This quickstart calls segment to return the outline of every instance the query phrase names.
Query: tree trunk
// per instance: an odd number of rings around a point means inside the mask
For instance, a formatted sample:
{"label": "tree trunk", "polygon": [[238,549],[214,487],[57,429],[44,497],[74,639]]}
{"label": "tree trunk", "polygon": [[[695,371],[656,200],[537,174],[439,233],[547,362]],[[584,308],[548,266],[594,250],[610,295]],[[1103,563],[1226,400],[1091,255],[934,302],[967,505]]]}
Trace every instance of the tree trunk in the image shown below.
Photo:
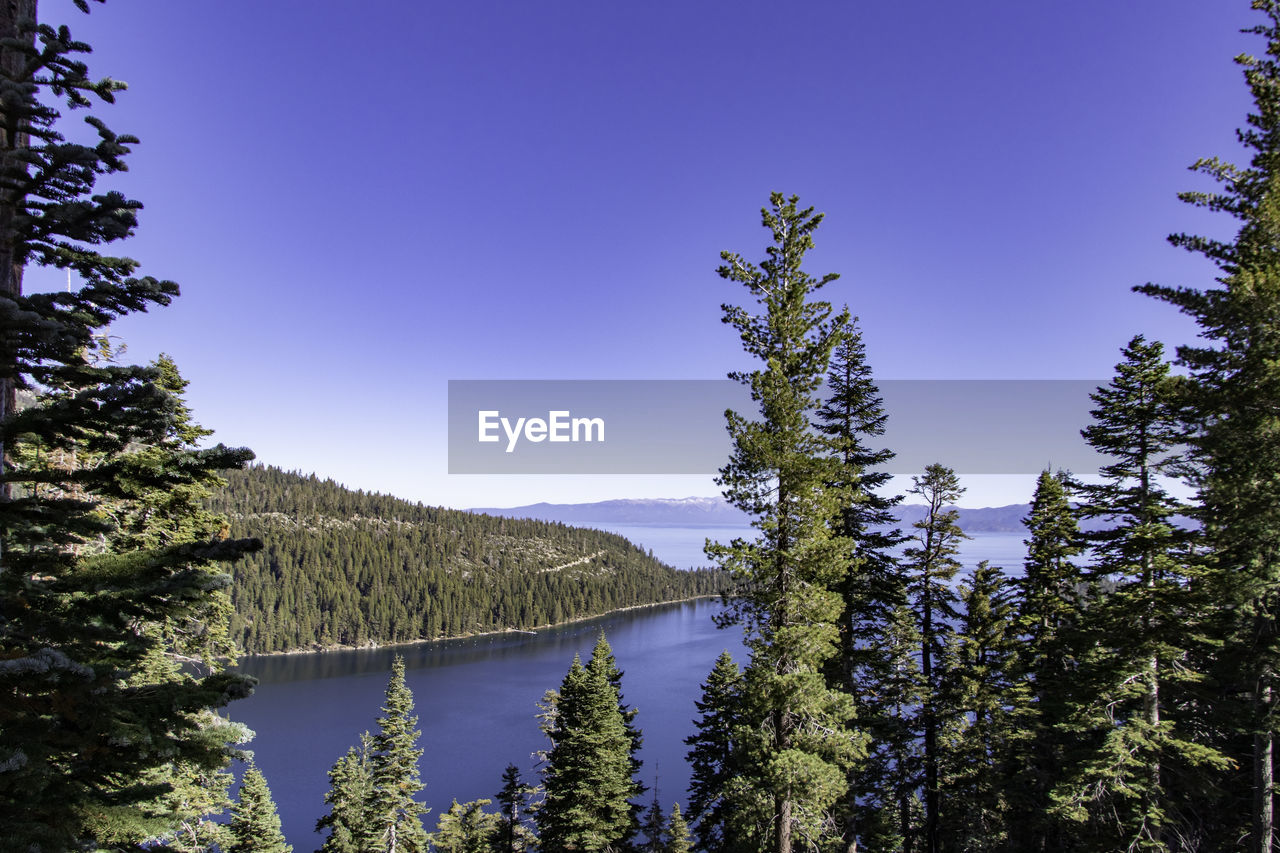
{"label": "tree trunk", "polygon": [[776,804],[776,809],[778,816],[778,824],[775,849],[776,853],[791,853],[792,849],[791,837],[792,803],[789,796],[778,796]]}
{"label": "tree trunk", "polygon": [[[19,200],[13,190],[0,187],[0,297],[16,297],[21,295],[23,269],[16,255],[16,237],[14,226]],[[17,117],[0,116],[0,175],[8,176],[20,168],[15,162],[15,152],[28,144],[28,139]],[[15,39],[20,36],[19,23],[25,20],[36,21],[37,0],[0,0],[0,39]],[[10,344],[6,343],[0,351],[7,363],[0,366],[0,424],[8,419],[14,410],[16,402],[16,388],[13,376],[16,371]],[[20,76],[25,59],[17,52],[0,49],[0,71],[8,81]],[[5,473],[6,463],[4,443],[0,440],[0,476]],[[0,500],[7,500],[11,494],[8,484],[0,484]],[[27,42],[34,43],[33,35]]]}
{"label": "tree trunk", "polygon": [[1271,688],[1265,673],[1259,681],[1256,718],[1258,730],[1254,737],[1254,778],[1253,853],[1271,853],[1273,844],[1273,739],[1270,729]]}

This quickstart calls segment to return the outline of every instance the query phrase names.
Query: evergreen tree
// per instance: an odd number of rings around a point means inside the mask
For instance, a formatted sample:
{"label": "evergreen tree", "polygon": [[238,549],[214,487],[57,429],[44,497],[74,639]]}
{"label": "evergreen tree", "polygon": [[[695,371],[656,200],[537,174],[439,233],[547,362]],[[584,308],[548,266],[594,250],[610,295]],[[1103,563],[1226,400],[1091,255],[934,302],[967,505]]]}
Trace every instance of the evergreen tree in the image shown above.
{"label": "evergreen tree", "polygon": [[330,806],[330,813],[317,822],[316,832],[328,831],[328,835],[320,849],[321,853],[363,853],[376,848],[379,828],[370,810],[373,783],[371,756],[373,749],[372,737],[366,731],[361,737],[360,747],[351,747],[346,754],[337,761],[329,772],[330,788],[324,799]]}
{"label": "evergreen tree", "polygon": [[880,642],[885,662],[881,692],[866,697],[867,715],[873,722],[874,735],[864,770],[855,776],[860,802],[858,833],[866,849],[892,851],[917,849],[922,823],[922,804],[919,794],[922,775],[921,710],[926,689],[920,667],[921,633],[913,610],[904,602],[890,610]]}
{"label": "evergreen tree", "polygon": [[[1204,731],[1197,719],[1179,718],[1178,710],[1199,704],[1185,689],[1199,680],[1193,659],[1204,628],[1203,614],[1209,612],[1190,550],[1191,531],[1175,527],[1172,517],[1185,509],[1158,484],[1178,466],[1180,431],[1170,410],[1170,376],[1161,345],[1138,336],[1129,342],[1111,383],[1092,394],[1094,423],[1082,431],[1089,444],[1112,460],[1102,469],[1103,483],[1083,486],[1083,517],[1104,520],[1108,526],[1092,535],[1095,586],[1110,588],[1082,616],[1085,634],[1093,641],[1081,649],[1070,718],[1065,725],[1083,741],[1054,793],[1056,811],[1089,828],[1094,850],[1167,850],[1171,843],[1198,835],[1198,828],[1185,822],[1204,803],[1202,787],[1195,803],[1178,803],[1169,783],[1226,768],[1228,760],[1209,745],[1195,741]],[[1082,849],[1079,832],[1073,849]]]}
{"label": "evergreen tree", "polygon": [[393,663],[392,675],[386,691],[382,716],[377,719],[379,731],[371,740],[373,751],[370,760],[371,791],[368,802],[369,813],[377,828],[377,849],[386,853],[425,853],[428,839],[420,817],[427,809],[414,798],[423,788],[418,763],[424,752],[418,745],[417,717],[412,715],[414,697],[405,682],[405,665],[403,657],[397,655]]}
{"label": "evergreen tree", "polygon": [[[227,672],[217,657],[227,652],[224,591],[231,578],[215,567],[261,544],[216,537],[221,524],[192,511],[192,501],[226,468],[240,467],[252,454],[219,446],[199,451],[168,363],[149,368],[116,364],[102,331],[117,317],[168,302],[178,293],[175,283],[135,276],[136,261],[102,254],[97,247],[132,234],[140,204],[116,192],[94,191],[98,178],[121,171],[134,138],[115,134],[96,116],[86,119],[99,138],[94,145],[68,143],[60,134],[58,99],[75,108],[112,100],[123,84],[90,78],[80,57],[90,49],[62,28],[36,24],[34,2],[14,2],[0,7],[0,63],[4,108],[0,123],[0,535],[0,819],[8,844],[59,850],[90,844],[125,845],[160,839],[189,845],[183,822],[201,823],[181,794],[207,782],[215,786],[244,731],[209,713],[250,691],[251,680]],[[23,295],[22,272],[29,263],[76,271],[83,285],[76,292]],[[225,804],[225,786],[206,800],[215,811]]]}
{"label": "evergreen tree", "polygon": [[730,375],[748,387],[759,409],[757,421],[731,411],[726,414],[734,449],[718,480],[728,501],[753,517],[759,538],[709,546],[706,552],[742,583],[729,617],[743,625],[752,657],[745,673],[747,713],[760,723],[744,750],[741,778],[748,788],[772,800],[771,844],[778,853],[790,853],[797,829],[813,840],[832,834],[830,809],[846,790],[846,770],[863,755],[865,739],[848,727],[855,711],[849,694],[829,688],[823,672],[839,650],[842,603],[838,589],[847,577],[851,557],[849,540],[833,533],[832,521],[848,502],[846,492],[831,485],[838,478],[829,443],[810,426],[819,404],[817,392],[848,323],[847,316],[832,317],[831,304],[811,297],[837,276],[815,280],[800,268],[822,217],[775,192],[761,218],[774,239],[759,267],[725,251],[720,276],[746,286],[761,313],[726,304],[723,319],[738,331],[746,351],[761,362],[761,369]]}
{"label": "evergreen tree", "polygon": [[449,809],[440,816],[437,825],[437,830],[430,838],[432,844],[439,853],[489,853],[500,832],[500,816],[483,811],[492,802],[486,798],[460,804],[454,798]]}
{"label": "evergreen tree", "polygon": [[692,853],[694,848],[690,836],[688,826],[685,821],[678,802],[673,803],[666,829],[667,845],[665,849],[666,853]]}
{"label": "evergreen tree", "polygon": [[1075,561],[1083,549],[1065,474],[1054,475],[1046,469],[1038,478],[1029,516],[1024,520],[1029,536],[1023,577],[1020,583],[1019,629],[1023,639],[1019,669],[1032,694],[1026,725],[1029,735],[1022,745],[1018,777],[1011,792],[1011,825],[1015,848],[1040,851],[1070,849],[1070,841],[1062,836],[1058,823],[1050,814],[1050,791],[1061,775],[1065,746],[1062,728],[1069,712],[1071,683],[1075,672],[1075,647],[1079,637],[1082,573]]}
{"label": "evergreen tree", "polygon": [[522,811],[532,790],[521,781],[519,769],[511,763],[505,770],[503,776],[503,785],[496,798],[500,808],[500,821],[495,838],[494,850],[500,853],[522,853],[534,846],[535,838],[524,822]]}
{"label": "evergreen tree", "polygon": [[540,847],[549,850],[615,851],[624,849],[634,829],[634,813],[630,799],[637,795],[639,787],[631,778],[631,737],[619,703],[619,694],[609,679],[607,665],[583,666],[576,654],[544,721],[544,730],[551,742],[543,770],[544,801],[536,814]]}
{"label": "evergreen tree", "polygon": [[941,751],[938,738],[948,710],[941,702],[946,681],[945,654],[955,624],[959,618],[955,593],[950,584],[959,568],[957,558],[959,541],[967,537],[956,523],[958,512],[953,505],[964,492],[954,471],[939,464],[928,465],[922,476],[914,477],[910,493],[922,499],[926,506],[926,517],[914,525],[913,544],[904,550],[904,562],[907,573],[907,592],[920,639],[920,676],[923,689],[919,721],[922,744],[924,819],[922,839],[926,853],[937,853],[941,849],[940,820],[941,797],[940,782]]}
{"label": "evergreen tree", "polygon": [[667,828],[667,818],[659,802],[656,787],[649,807],[645,810],[640,830],[645,839],[638,849],[644,853],[664,853],[667,846],[666,832]]}
{"label": "evergreen tree", "polygon": [[1266,20],[1250,31],[1266,38],[1266,56],[1238,56],[1255,107],[1237,137],[1252,154],[1249,166],[1241,168],[1212,157],[1198,162],[1194,168],[1222,184],[1218,192],[1184,192],[1179,197],[1196,206],[1227,213],[1239,221],[1239,230],[1230,242],[1180,233],[1169,238],[1176,245],[1204,255],[1221,269],[1218,286],[1203,289],[1146,285],[1136,289],[1173,304],[1198,322],[1203,344],[1178,347],[1178,362],[1190,371],[1186,403],[1199,506],[1198,516],[1210,551],[1211,583],[1224,620],[1217,676],[1224,685],[1217,715],[1237,733],[1232,756],[1244,773],[1223,780],[1229,791],[1253,790],[1251,800],[1215,810],[1224,816],[1249,814],[1249,821],[1220,829],[1224,843],[1246,833],[1253,853],[1271,852],[1275,843],[1275,706],[1280,656],[1280,504],[1275,498],[1280,472],[1280,441],[1275,404],[1280,394],[1280,4],[1275,0],[1253,0]]}
{"label": "evergreen tree", "polygon": [[[588,662],[588,668],[596,671],[609,682],[618,695],[618,708],[623,720],[630,744],[629,750],[630,774],[635,785],[635,792],[630,796],[633,801],[645,792],[646,788],[639,780],[639,774],[643,763],[638,756],[642,741],[642,732],[634,723],[639,709],[625,705],[622,690],[622,679],[623,673],[618,666],[603,630],[598,635],[591,657]],[[640,828],[641,807],[632,801],[632,825],[627,837],[634,835]]]}
{"label": "evergreen tree", "polygon": [[831,441],[831,454],[838,464],[836,481],[830,484],[846,493],[846,502],[833,521],[835,533],[849,540],[853,555],[847,575],[839,586],[845,609],[839,624],[841,653],[828,663],[829,684],[854,696],[859,710],[859,725],[870,737],[868,760],[851,769],[841,823],[847,849],[856,849],[860,827],[873,821],[874,799],[890,785],[886,770],[893,759],[877,760],[877,756],[902,751],[892,737],[897,728],[896,709],[886,699],[892,694],[889,685],[894,679],[895,651],[885,640],[893,609],[906,603],[904,580],[895,551],[906,539],[896,527],[893,509],[903,497],[880,494],[892,477],[883,467],[896,456],[891,450],[872,448],[869,443],[884,434],[887,417],[880,393],[872,378],[856,317],[833,352],[827,378],[827,401],[816,411],[815,428]]}
{"label": "evergreen tree", "polygon": [[740,803],[734,803],[727,797],[732,779],[740,774],[741,755],[736,746],[741,719],[743,681],[741,671],[726,649],[721,653],[702,688],[701,698],[694,701],[700,717],[694,721],[697,731],[684,741],[691,748],[686,757],[691,770],[689,813],[694,823],[698,849],[711,853],[727,853],[742,848],[735,843],[735,830],[741,831],[745,822]]}
{"label": "evergreen tree", "polygon": [[237,804],[232,810],[230,825],[230,843],[225,849],[226,853],[292,853],[292,846],[287,844],[282,833],[279,815],[264,776],[251,762],[245,773]]}
{"label": "evergreen tree", "polygon": [[983,560],[970,574],[968,582],[959,588],[962,619],[947,651],[946,681],[942,702],[951,712],[942,737],[941,776],[947,804],[939,819],[943,849],[970,852],[1009,850],[1008,802],[1011,764],[1025,735],[1024,723],[1029,710],[1029,689],[1019,677],[1015,590],[1000,569]]}

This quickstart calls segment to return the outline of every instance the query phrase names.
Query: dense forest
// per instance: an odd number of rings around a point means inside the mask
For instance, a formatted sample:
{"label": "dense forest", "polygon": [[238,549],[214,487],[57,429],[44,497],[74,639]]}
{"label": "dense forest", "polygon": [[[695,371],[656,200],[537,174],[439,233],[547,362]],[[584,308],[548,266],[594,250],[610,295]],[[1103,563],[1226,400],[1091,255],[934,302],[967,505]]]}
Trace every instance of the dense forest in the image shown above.
{"label": "dense forest", "polygon": [[265,547],[237,562],[234,569],[232,635],[247,653],[260,653],[339,645],[385,644],[510,629],[524,630],[602,614],[620,608],[719,593],[725,586],[723,575],[713,571],[676,571],[618,535],[555,523],[506,519],[417,504],[388,496],[349,490],[331,481],[261,466],[226,472],[227,484],[206,501],[208,508],[228,520],[231,537],[257,536]]}

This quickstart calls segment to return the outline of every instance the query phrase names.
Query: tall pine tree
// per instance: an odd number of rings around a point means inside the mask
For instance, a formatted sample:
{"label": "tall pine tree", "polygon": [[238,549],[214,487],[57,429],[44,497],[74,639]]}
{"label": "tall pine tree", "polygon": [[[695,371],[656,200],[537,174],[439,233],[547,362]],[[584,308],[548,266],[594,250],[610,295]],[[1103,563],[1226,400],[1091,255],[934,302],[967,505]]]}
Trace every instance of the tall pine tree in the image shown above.
{"label": "tall pine tree", "polygon": [[424,853],[427,849],[427,836],[420,817],[428,809],[414,798],[423,788],[418,763],[424,752],[418,745],[417,717],[413,715],[413,696],[405,681],[405,661],[398,655],[393,662],[392,675],[386,690],[382,716],[377,719],[379,730],[371,740],[369,813],[377,829],[377,850],[383,853]]}
{"label": "tall pine tree", "polygon": [[[115,134],[95,115],[85,119],[98,137],[92,145],[67,142],[61,134],[59,101],[74,109],[112,100],[123,84],[90,78],[81,57],[90,49],[61,28],[36,23],[34,1],[0,4],[0,409],[0,755],[0,819],[9,843],[60,849],[87,844],[137,844],[156,837],[179,843],[182,820],[197,820],[175,794],[185,786],[217,781],[242,732],[208,712],[250,692],[250,680],[227,672],[217,658],[227,653],[225,591],[231,577],[216,566],[261,544],[217,538],[219,524],[192,509],[219,469],[240,467],[252,454],[220,447],[198,450],[168,366],[143,367],[115,364],[102,332],[124,314],[168,303],[178,292],[174,283],[136,275],[137,261],[102,254],[97,247],[132,234],[141,205],[114,191],[97,191],[98,178],[122,171],[134,138]],[[21,271],[31,263],[75,271],[82,285],[73,293],[23,294]]]}
{"label": "tall pine tree", "polygon": [[1019,678],[1018,659],[1020,640],[1017,629],[1015,589],[999,568],[984,560],[974,568],[959,589],[961,619],[947,651],[942,702],[950,711],[941,739],[941,785],[946,794],[946,807],[940,816],[940,833],[943,849],[976,853],[1009,849],[1009,792],[1012,765],[1026,734],[1029,692],[1026,682]]}
{"label": "tall pine tree", "polygon": [[1276,701],[1280,668],[1280,505],[1275,498],[1280,475],[1280,422],[1275,403],[1280,397],[1280,4],[1273,0],[1253,0],[1266,20],[1250,31],[1266,39],[1265,56],[1238,56],[1255,107],[1237,137],[1250,152],[1250,165],[1240,168],[1216,158],[1202,159],[1193,167],[1222,185],[1217,192],[1185,192],[1179,197],[1195,206],[1226,213],[1238,221],[1240,229],[1230,241],[1183,234],[1172,235],[1171,242],[1214,261],[1221,273],[1216,286],[1204,288],[1146,285],[1136,289],[1175,305],[1199,324],[1203,344],[1178,347],[1178,361],[1189,370],[1188,418],[1190,448],[1197,467],[1198,515],[1210,550],[1215,600],[1221,604],[1228,623],[1220,638],[1225,643],[1219,678],[1231,687],[1223,691],[1219,715],[1235,729],[1240,744],[1233,756],[1251,777],[1226,780],[1234,790],[1251,789],[1250,802],[1228,812],[1250,816],[1245,831],[1253,853],[1269,853],[1274,847]]}
{"label": "tall pine tree", "polygon": [[848,573],[838,587],[845,608],[839,623],[841,653],[828,663],[829,684],[852,695],[858,704],[859,726],[870,736],[868,760],[852,767],[840,822],[847,849],[852,853],[864,826],[873,822],[877,796],[889,788],[887,769],[894,760],[889,755],[902,750],[895,738],[898,720],[892,701],[896,656],[892,643],[886,642],[894,609],[905,604],[905,582],[895,550],[906,540],[897,527],[893,509],[903,497],[881,494],[892,478],[884,466],[896,456],[891,450],[871,446],[884,433],[888,417],[870,369],[856,317],[833,352],[826,380],[826,399],[816,412],[815,427],[831,441],[831,453],[838,466],[835,487],[845,492],[845,503],[833,520],[835,533],[849,540],[852,555]]}
{"label": "tall pine tree", "polygon": [[1065,748],[1062,728],[1070,709],[1069,691],[1074,677],[1083,577],[1077,560],[1083,549],[1076,515],[1071,503],[1066,474],[1043,471],[1038,478],[1029,515],[1024,521],[1028,534],[1017,619],[1023,642],[1019,664],[1020,677],[1031,690],[1026,739],[1022,745],[1018,762],[1019,773],[1011,792],[1011,830],[1015,848],[1037,851],[1070,849],[1070,841],[1062,835],[1059,823],[1050,813],[1050,792],[1061,775]]}
{"label": "tall pine tree", "polygon": [[957,524],[958,512],[953,505],[964,492],[953,470],[939,464],[928,465],[922,476],[914,477],[910,493],[925,501],[926,517],[914,524],[912,543],[903,552],[907,578],[907,593],[920,640],[920,676],[923,689],[919,711],[919,728],[922,752],[922,792],[924,804],[924,822],[921,835],[925,853],[937,853],[941,850],[940,817],[942,798],[940,770],[942,758],[939,734],[949,710],[942,701],[946,682],[945,653],[958,618],[956,594],[950,583],[961,565],[956,558],[960,540],[967,537]]}
{"label": "tall pine tree", "polygon": [[1200,834],[1192,816],[1204,806],[1202,787],[1192,786],[1197,802],[1179,802],[1176,781],[1224,770],[1228,760],[1210,745],[1197,741],[1204,731],[1197,716],[1178,713],[1200,703],[1186,688],[1202,678],[1195,672],[1196,652],[1204,649],[1205,614],[1211,612],[1191,550],[1192,531],[1175,525],[1173,516],[1186,509],[1160,485],[1180,466],[1180,428],[1173,417],[1170,376],[1160,343],[1149,343],[1139,334],[1125,348],[1113,381],[1092,394],[1094,423],[1082,431],[1087,441],[1111,461],[1101,469],[1103,483],[1078,487],[1084,499],[1080,514],[1105,525],[1088,537],[1092,544],[1094,587],[1106,591],[1080,616],[1089,644],[1080,643],[1068,728],[1082,741],[1054,793],[1056,810],[1090,830],[1073,833],[1077,850],[1086,839],[1097,850],[1164,850]]}
{"label": "tall pine tree", "polygon": [[831,808],[846,790],[846,771],[864,753],[865,739],[849,727],[855,711],[849,694],[828,686],[824,671],[838,651],[843,603],[838,590],[847,577],[851,560],[849,540],[833,533],[833,520],[848,501],[844,490],[831,486],[838,478],[827,440],[812,428],[820,386],[848,323],[847,316],[832,317],[832,306],[814,294],[837,277],[833,274],[815,280],[801,268],[822,216],[798,206],[798,199],[774,193],[761,218],[773,241],[759,267],[730,252],[722,253],[721,277],[745,285],[759,312],[725,304],[723,320],[737,331],[747,352],[761,363],[756,370],[730,375],[749,388],[758,410],[754,418],[731,411],[726,413],[734,450],[718,479],[727,500],[751,516],[759,538],[709,546],[706,552],[742,583],[730,616],[744,626],[752,656],[745,673],[747,708],[755,737],[744,745],[744,782],[772,800],[771,832],[776,853],[790,853],[797,829],[812,840],[833,835]]}

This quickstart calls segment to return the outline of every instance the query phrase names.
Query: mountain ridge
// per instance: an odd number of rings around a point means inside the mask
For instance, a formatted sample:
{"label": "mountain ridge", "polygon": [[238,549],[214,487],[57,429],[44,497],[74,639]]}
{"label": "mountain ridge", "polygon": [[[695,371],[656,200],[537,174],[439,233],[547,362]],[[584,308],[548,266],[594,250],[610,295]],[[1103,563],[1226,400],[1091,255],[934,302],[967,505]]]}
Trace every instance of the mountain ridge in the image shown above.
{"label": "mountain ridge", "polygon": [[[508,508],[473,508],[466,511],[476,514],[513,519],[519,518],[568,524],[614,524],[682,526],[748,526],[749,520],[747,516],[717,496],[678,498],[616,499],[588,503],[560,504],[544,502]],[[960,515],[958,526],[969,532],[1020,532],[1024,529],[1022,521],[1030,512],[1030,504],[1020,503],[996,507],[969,508],[956,507]],[[909,525],[925,517],[926,509],[923,505],[904,504],[897,507],[899,523]]]}

